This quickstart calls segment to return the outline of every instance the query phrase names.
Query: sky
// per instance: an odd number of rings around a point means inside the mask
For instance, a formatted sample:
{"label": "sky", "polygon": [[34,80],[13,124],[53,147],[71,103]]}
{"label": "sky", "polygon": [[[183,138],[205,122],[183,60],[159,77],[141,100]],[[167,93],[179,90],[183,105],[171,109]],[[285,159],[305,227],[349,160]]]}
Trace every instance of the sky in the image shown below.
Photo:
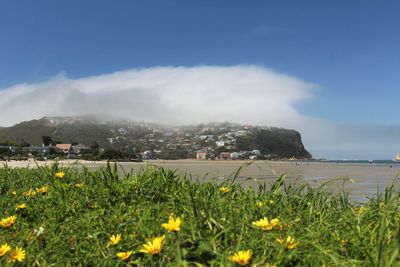
{"label": "sky", "polygon": [[137,120],[182,124],[213,121],[227,121],[299,129],[306,147],[316,158],[390,159],[400,151],[400,120],[397,112],[400,96],[398,71],[400,66],[400,1],[211,1],[101,1],[3,0],[0,5],[0,126],[8,126],[23,121],[50,115],[58,116],[100,112],[122,116]]}

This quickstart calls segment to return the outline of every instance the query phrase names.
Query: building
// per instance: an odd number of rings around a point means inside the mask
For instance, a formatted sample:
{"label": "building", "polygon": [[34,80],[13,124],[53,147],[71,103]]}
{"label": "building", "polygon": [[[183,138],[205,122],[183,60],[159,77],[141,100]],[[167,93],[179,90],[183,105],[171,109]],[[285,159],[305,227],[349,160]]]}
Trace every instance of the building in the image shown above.
{"label": "building", "polygon": [[90,148],[84,145],[79,144],[74,146],[73,146],[71,150],[72,153],[73,151],[73,154],[77,155],[82,154],[80,153],[84,150],[89,150]]}
{"label": "building", "polygon": [[227,152],[221,152],[219,156],[220,159],[227,160],[231,159],[231,153]]}
{"label": "building", "polygon": [[197,152],[196,153],[196,159],[206,160],[207,158],[207,152],[203,151],[199,151]]}
{"label": "building", "polygon": [[225,143],[225,141],[217,141],[215,142],[217,147],[224,147]]}
{"label": "building", "polygon": [[239,159],[240,155],[240,153],[236,152],[232,152],[230,155],[231,159]]}
{"label": "building", "polygon": [[63,152],[65,154],[70,154],[68,153],[73,152],[71,151],[72,149],[72,144],[56,144],[56,149]]}

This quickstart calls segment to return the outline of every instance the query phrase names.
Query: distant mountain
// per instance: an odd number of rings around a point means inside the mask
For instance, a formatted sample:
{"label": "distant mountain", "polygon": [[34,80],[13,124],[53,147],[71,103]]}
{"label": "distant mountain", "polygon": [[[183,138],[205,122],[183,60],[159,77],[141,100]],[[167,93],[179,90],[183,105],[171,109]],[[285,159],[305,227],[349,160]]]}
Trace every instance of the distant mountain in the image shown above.
{"label": "distant mountain", "polygon": [[139,122],[117,118],[110,118],[91,116],[78,116],[74,117],[45,117],[38,120],[25,121],[10,127],[0,128],[0,142],[12,142],[16,144],[27,143],[36,146],[42,145],[42,136],[50,136],[55,142],[64,143],[79,143],[89,146],[95,142],[102,148],[116,148],[139,152],[148,151],[157,151],[161,156],[167,153],[166,157],[179,158],[194,157],[197,151],[207,149],[209,154],[217,156],[220,152],[245,151],[259,150],[262,155],[268,155],[274,158],[311,158],[311,154],[305,149],[302,143],[300,133],[294,130],[269,127],[258,127],[235,124],[227,122],[182,126],[168,126],[151,123]]}

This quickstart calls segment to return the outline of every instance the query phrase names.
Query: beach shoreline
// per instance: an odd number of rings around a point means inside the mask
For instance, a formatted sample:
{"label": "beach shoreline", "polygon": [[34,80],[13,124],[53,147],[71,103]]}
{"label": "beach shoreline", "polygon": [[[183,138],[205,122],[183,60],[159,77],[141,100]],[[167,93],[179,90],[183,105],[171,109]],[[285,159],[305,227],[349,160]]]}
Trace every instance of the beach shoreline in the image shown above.
{"label": "beach shoreline", "polygon": [[[287,181],[306,182],[317,186],[326,182],[330,182],[330,189],[338,192],[343,191],[348,192],[355,199],[364,199],[376,196],[377,192],[382,192],[386,187],[398,182],[400,174],[400,164],[393,165],[376,163],[352,163],[318,162],[296,161],[269,161],[229,160],[222,161],[210,160],[198,160],[187,159],[183,160],[148,160],[141,162],[118,162],[118,166],[120,174],[125,174],[131,172],[139,172],[149,165],[172,169],[193,179],[199,179],[202,181],[223,181],[229,178],[235,177],[243,186],[256,187],[260,182],[267,181],[272,181],[281,175],[286,174]],[[38,166],[51,166],[55,161],[50,160],[44,161],[27,160],[25,161],[0,161],[0,167],[7,166],[11,168],[35,168]],[[59,167],[80,167],[84,166],[90,169],[98,169],[106,166],[107,161],[63,160],[58,160]]]}

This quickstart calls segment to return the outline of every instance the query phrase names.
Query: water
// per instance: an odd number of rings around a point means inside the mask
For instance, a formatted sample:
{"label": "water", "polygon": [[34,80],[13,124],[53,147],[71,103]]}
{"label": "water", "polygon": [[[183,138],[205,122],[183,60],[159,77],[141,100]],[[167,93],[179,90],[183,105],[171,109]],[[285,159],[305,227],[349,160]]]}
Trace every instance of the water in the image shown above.
{"label": "water", "polygon": [[[325,188],[337,192],[347,191],[354,201],[364,202],[380,193],[384,192],[385,188],[393,184],[397,185],[399,181],[400,171],[400,162],[396,162],[385,160],[376,160],[371,162],[367,160],[347,161],[349,160],[331,161],[285,161],[287,162],[261,161],[250,162],[242,161],[229,161],[173,160],[165,161],[159,160],[136,163],[120,163],[120,170],[121,174],[132,171],[138,171],[143,168],[148,164],[174,169],[179,173],[187,175],[193,179],[197,179],[203,181],[222,181],[230,177],[237,176],[237,181],[244,186],[257,187],[259,183],[266,181],[272,183],[279,176],[283,174],[287,174],[287,182],[293,183],[305,181],[311,183],[315,188],[327,182],[329,182]],[[35,162],[8,162],[9,167],[37,167]],[[80,162],[90,168],[96,169],[105,166],[106,162]],[[61,164],[66,165],[77,163],[73,160],[60,162]],[[36,162],[40,165],[51,164],[51,162]],[[240,172],[237,171],[242,168]]]}
{"label": "water", "polygon": [[[363,202],[371,198],[384,191],[386,187],[398,182],[400,173],[400,163],[389,161],[326,161],[322,162],[312,161],[302,161],[272,162],[256,161],[245,167],[237,175],[237,181],[243,184],[244,186],[257,187],[258,183],[265,181],[272,182],[279,176],[285,173],[287,176],[287,181],[293,183],[302,181],[306,181],[317,187],[329,181],[327,189],[337,192],[347,191],[353,200]],[[181,161],[152,161],[151,164],[165,167],[175,169],[180,173],[188,174],[199,179],[207,181],[216,179],[221,181],[229,177],[233,177],[239,169],[246,162],[240,161],[203,161],[183,160]],[[146,163],[139,164],[133,167],[131,163],[122,164],[123,168],[136,169]]]}

